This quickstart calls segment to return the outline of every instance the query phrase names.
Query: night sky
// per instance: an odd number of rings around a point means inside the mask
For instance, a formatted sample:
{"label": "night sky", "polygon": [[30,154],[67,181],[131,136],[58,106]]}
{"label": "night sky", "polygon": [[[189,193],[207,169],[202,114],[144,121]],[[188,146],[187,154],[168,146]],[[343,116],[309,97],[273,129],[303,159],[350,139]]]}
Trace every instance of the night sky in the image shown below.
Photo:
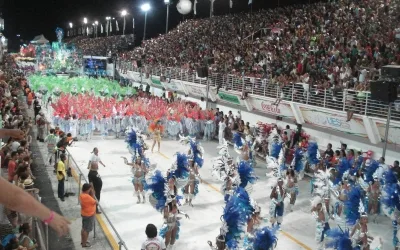
{"label": "night sky", "polygon": [[[22,0],[5,0],[2,10],[3,16],[5,20],[5,29],[4,33],[9,40],[9,44],[14,48],[18,48],[21,43],[26,43],[33,39],[34,36],[44,34],[46,38],[52,41],[56,40],[55,29],[59,26],[66,31],[68,28],[68,23],[71,22],[77,27],[83,25],[83,18],[87,17],[90,23],[97,21],[105,23],[105,16],[117,17],[121,35],[123,22],[119,11],[124,9],[128,11],[126,30],[126,34],[130,34],[134,32],[138,42],[143,38],[144,14],[139,10],[142,3],[149,2],[152,7],[148,14],[147,33],[146,38],[153,37],[165,32],[166,12],[166,7],[163,0],[63,0],[40,0],[36,1]],[[229,0],[216,0],[214,4],[214,15],[220,15],[244,11],[250,11],[248,4],[248,0],[233,0],[233,9],[229,10]],[[174,27],[181,21],[188,18],[194,18],[193,12],[185,16],[180,15],[176,9],[177,0],[171,0],[173,1],[170,7],[170,28]],[[198,0],[196,18],[203,18],[209,16],[210,0]],[[274,7],[278,5],[278,1],[260,0],[253,0],[253,11],[263,8]],[[291,0],[284,1],[280,1],[280,5],[298,3],[301,1]],[[132,18],[135,18],[135,31],[133,31],[132,22]],[[17,38],[18,33],[21,37]],[[115,32],[115,26],[112,31]],[[2,0],[0,0],[0,8]]]}

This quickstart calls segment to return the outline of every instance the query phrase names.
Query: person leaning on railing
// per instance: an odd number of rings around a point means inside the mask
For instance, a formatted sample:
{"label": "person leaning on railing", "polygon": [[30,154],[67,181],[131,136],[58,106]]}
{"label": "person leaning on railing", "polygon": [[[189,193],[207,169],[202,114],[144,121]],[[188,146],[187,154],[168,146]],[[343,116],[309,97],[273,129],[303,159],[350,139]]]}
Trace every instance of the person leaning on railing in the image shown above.
{"label": "person leaning on railing", "polygon": [[[4,178],[0,178],[0,204],[2,204],[7,208],[11,210],[38,218],[55,230],[60,236],[67,234],[69,230],[69,226],[70,222],[65,218],[44,206],[33,197],[22,189],[10,183],[6,180]],[[23,131],[15,129],[0,129],[0,138],[8,137],[12,137],[16,139],[23,139],[24,135]]]}

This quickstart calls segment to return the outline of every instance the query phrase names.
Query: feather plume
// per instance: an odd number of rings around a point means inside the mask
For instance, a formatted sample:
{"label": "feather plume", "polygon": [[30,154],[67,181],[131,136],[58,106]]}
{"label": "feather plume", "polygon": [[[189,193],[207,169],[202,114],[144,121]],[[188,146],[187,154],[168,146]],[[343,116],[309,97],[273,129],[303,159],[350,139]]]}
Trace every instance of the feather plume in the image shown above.
{"label": "feather plume", "polygon": [[271,149],[270,156],[275,158],[278,159],[280,153],[282,148],[282,144],[280,143],[274,143],[271,145]]}
{"label": "feather plume", "polygon": [[176,156],[176,161],[174,165],[174,170],[172,171],[170,171],[169,176],[175,176],[176,179],[187,179],[189,176],[188,162],[188,158],[186,154],[177,153]]}
{"label": "feather plume", "polygon": [[238,172],[240,177],[240,181],[241,181],[240,187],[245,188],[249,184],[247,183],[254,184],[257,179],[257,177],[256,177],[253,169],[250,162],[242,160],[239,164],[238,168]]}
{"label": "feather plume", "polygon": [[358,186],[353,186],[347,194],[347,198],[344,202],[345,210],[344,208],[344,213],[346,218],[346,222],[350,225],[355,225],[357,221],[360,217],[360,204],[362,193],[362,189]]}
{"label": "feather plume", "polygon": [[243,143],[244,143],[242,138],[239,133],[235,133],[233,136],[233,144],[235,145],[235,149],[237,150],[241,150],[243,147]]}
{"label": "feather plume", "polygon": [[255,236],[253,240],[253,249],[256,250],[269,250],[274,249],[276,245],[278,240],[276,234],[278,227],[271,228],[267,227],[264,227],[264,228],[256,230],[254,234]]}
{"label": "feather plume", "polygon": [[372,182],[374,178],[374,176],[373,176],[378,168],[379,168],[379,163],[377,161],[373,160],[372,159],[369,166],[368,166],[364,175],[365,181],[368,183]]}
{"label": "feather plume", "polygon": [[335,229],[328,230],[326,234],[327,239],[326,242],[325,247],[340,250],[352,250],[352,242],[350,238],[349,231],[348,229],[344,231],[340,228],[333,228]]}
{"label": "feather plume", "polygon": [[156,170],[154,174],[147,182],[147,188],[153,192],[150,196],[154,198],[156,202],[155,203],[154,205],[153,205],[156,210],[160,212],[164,209],[167,198],[165,194],[165,186],[167,183],[166,179],[163,177],[161,171],[157,170]]}
{"label": "feather plume", "polygon": [[307,158],[310,165],[314,165],[318,164],[320,160],[317,153],[318,153],[318,144],[315,142],[310,142],[308,146],[307,153]]}
{"label": "feather plume", "polygon": [[400,187],[399,187],[395,173],[391,170],[389,170],[385,172],[385,184],[383,187],[382,193],[381,200],[383,211],[387,216],[393,219],[395,214],[396,209],[400,211]]}
{"label": "feather plume", "polygon": [[200,143],[195,141],[196,140],[191,140],[190,142],[191,152],[193,159],[193,160],[197,165],[200,169],[203,165],[204,161],[202,157],[203,153],[202,151],[204,151],[201,146]]}
{"label": "feather plume", "polygon": [[336,171],[337,169],[335,180],[334,178],[333,184],[335,185],[339,184],[342,180],[344,173],[350,169],[350,166],[348,161],[345,158],[341,158],[339,162],[339,166],[338,164]]}
{"label": "feather plume", "polygon": [[292,166],[294,170],[298,173],[299,173],[304,170],[305,165],[304,164],[303,157],[303,153],[302,149],[298,148],[299,149],[296,149],[292,163]]}

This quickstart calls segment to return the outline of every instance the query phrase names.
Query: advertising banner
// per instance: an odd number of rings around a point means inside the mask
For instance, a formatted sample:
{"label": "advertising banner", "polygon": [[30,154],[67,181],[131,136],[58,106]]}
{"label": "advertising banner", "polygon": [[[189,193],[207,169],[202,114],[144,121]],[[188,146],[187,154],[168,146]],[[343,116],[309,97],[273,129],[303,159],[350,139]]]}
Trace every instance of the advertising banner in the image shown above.
{"label": "advertising banner", "polygon": [[198,85],[198,86],[186,83],[184,84],[188,94],[191,95],[195,96],[202,97],[206,98],[207,92],[206,86],[204,86]]}
{"label": "advertising banner", "polygon": [[230,103],[232,104],[241,105],[241,103],[240,96],[231,93],[225,92],[220,90],[218,93],[218,99],[224,102]]}
{"label": "advertising banner", "polygon": [[174,92],[172,91],[175,91],[185,93],[186,93],[184,88],[179,80],[175,80],[171,79],[170,82],[163,82],[163,84],[166,89],[166,90]]}
{"label": "advertising banner", "polygon": [[314,125],[318,127],[331,129],[342,132],[362,137],[369,138],[362,119],[354,117],[349,121],[345,121],[347,120],[346,114],[333,111],[329,112],[323,111],[317,109],[306,107],[299,107],[304,119],[306,123]]}
{"label": "advertising banner", "polygon": [[275,103],[276,102],[263,99],[260,99],[251,97],[249,100],[253,110],[258,111],[264,113],[280,116],[285,118],[294,119],[295,119],[295,117],[291,108],[289,104],[285,103],[279,103],[279,105],[275,105]]}
{"label": "advertising banner", "polygon": [[[393,120],[390,124],[388,134],[388,143],[393,144],[400,144],[400,125],[398,124],[393,124]],[[376,121],[376,125],[378,129],[381,139],[384,140],[385,137],[386,123],[378,121]]]}

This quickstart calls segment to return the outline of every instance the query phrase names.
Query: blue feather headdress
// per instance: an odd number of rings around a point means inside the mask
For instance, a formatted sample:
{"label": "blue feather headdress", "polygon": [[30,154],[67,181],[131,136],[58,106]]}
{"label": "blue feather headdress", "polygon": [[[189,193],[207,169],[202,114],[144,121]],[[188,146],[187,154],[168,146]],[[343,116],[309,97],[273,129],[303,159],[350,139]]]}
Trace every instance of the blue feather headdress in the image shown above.
{"label": "blue feather headdress", "polygon": [[251,204],[250,198],[247,193],[245,189],[239,187],[235,191],[234,195],[231,196],[224,209],[223,215],[224,223],[223,228],[221,228],[221,232],[225,235],[226,244],[229,249],[238,249],[239,242],[241,238],[241,234],[244,233],[244,227],[247,223],[248,219],[254,210],[253,206]]}
{"label": "blue feather headdress", "polygon": [[298,173],[304,170],[305,165],[303,159],[303,152],[301,148],[297,148],[295,152],[293,160],[291,166],[292,164],[293,169]]}
{"label": "blue feather headdress", "polygon": [[369,167],[368,165],[366,171],[364,175],[365,182],[369,183],[373,181],[374,179],[374,174],[379,167],[379,163],[377,161],[373,160],[371,160],[370,163]]}
{"label": "blue feather headdress", "polygon": [[241,160],[238,167],[238,172],[240,179],[241,182],[239,187],[246,188],[247,184],[249,183],[253,184],[256,182],[257,178],[255,175],[252,165],[250,162]]}
{"label": "blue feather headdress", "polygon": [[245,141],[244,141],[239,133],[235,133],[233,136],[233,141],[235,150],[240,152],[243,148]]}
{"label": "blue feather headdress", "polygon": [[278,227],[271,228],[267,227],[264,227],[264,228],[256,230],[254,234],[256,236],[252,239],[253,245],[253,250],[269,250],[274,249],[276,245],[278,240],[276,234]]}
{"label": "blue feather headdress", "polygon": [[335,185],[339,184],[342,180],[344,173],[350,169],[350,167],[349,163],[346,158],[341,158],[343,159],[340,159],[339,163],[336,169],[336,177],[333,182],[334,186]]}
{"label": "blue feather headdress", "polygon": [[344,231],[340,228],[335,228],[327,231],[326,234],[327,239],[325,245],[326,248],[330,248],[338,250],[351,250],[353,249],[352,244],[352,242],[350,238],[349,231],[348,229]]}
{"label": "blue feather headdress", "polygon": [[147,189],[152,191],[152,193],[149,198],[154,200],[154,202],[151,202],[153,206],[157,211],[162,212],[165,206],[167,199],[165,192],[165,186],[167,185],[167,181],[166,180],[163,176],[161,172],[162,171],[157,170],[154,174],[147,182]]}
{"label": "blue feather headdress", "polygon": [[380,200],[383,206],[383,212],[388,216],[393,219],[394,219],[395,209],[400,210],[400,188],[396,177],[396,173],[394,172],[390,169],[384,173],[385,179],[385,183],[383,187],[382,193],[381,200]]}
{"label": "blue feather headdress", "polygon": [[350,190],[347,194],[347,198],[344,202],[344,208],[345,206],[344,212],[346,219],[346,223],[350,225],[355,225],[359,218],[360,218],[360,203],[362,195],[362,189],[358,186],[352,186]]}
{"label": "blue feather headdress", "polygon": [[280,143],[273,143],[271,146],[270,158],[271,157],[272,157],[276,159],[278,159],[280,153],[282,149],[282,144]]}
{"label": "blue feather headdress", "polygon": [[307,153],[307,158],[310,165],[314,165],[318,164],[320,160],[318,156],[318,144],[315,142],[310,142],[308,146]]}
{"label": "blue feather headdress", "polygon": [[128,133],[125,141],[128,145],[128,148],[130,152],[133,156],[133,158],[135,161],[137,157],[143,155],[142,144],[141,146],[138,142],[138,139],[136,131],[132,129],[131,132]]}
{"label": "blue feather headdress", "polygon": [[174,170],[169,172],[168,179],[172,177],[173,176],[175,176],[176,179],[187,179],[189,176],[188,162],[188,158],[186,154],[177,153],[176,156],[176,161],[174,165]]}
{"label": "blue feather headdress", "polygon": [[203,165],[204,161],[202,157],[203,157],[202,148],[199,142],[194,141],[196,140],[192,140],[190,141],[191,157],[193,160],[197,165],[200,169]]}
{"label": "blue feather headdress", "polygon": [[12,240],[17,237],[13,234],[8,234],[7,236],[2,239],[1,244],[3,247],[6,247],[10,242]]}

